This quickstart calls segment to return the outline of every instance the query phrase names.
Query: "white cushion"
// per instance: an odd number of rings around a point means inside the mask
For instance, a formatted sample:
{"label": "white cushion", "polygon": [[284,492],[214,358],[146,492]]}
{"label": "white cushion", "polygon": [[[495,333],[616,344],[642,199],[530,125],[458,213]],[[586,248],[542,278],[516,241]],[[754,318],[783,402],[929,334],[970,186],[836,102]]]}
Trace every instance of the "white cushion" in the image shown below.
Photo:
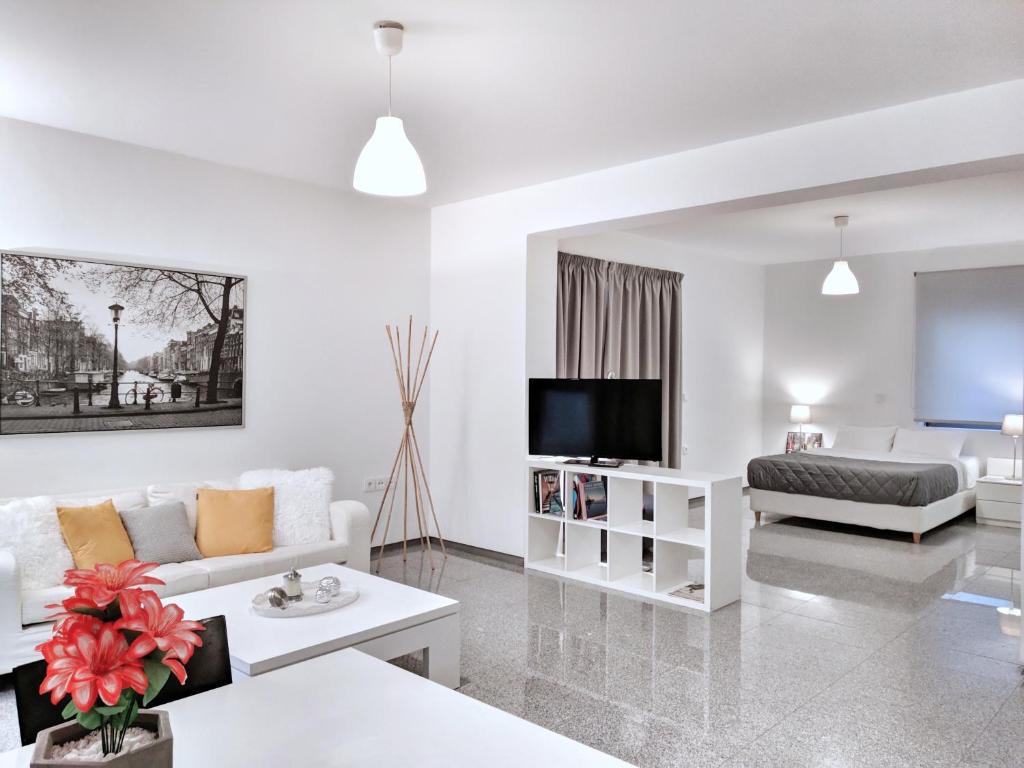
{"label": "white cushion", "polygon": [[56,586],[63,582],[65,571],[74,567],[72,556],[65,543],[61,531],[54,501],[51,497],[40,496],[13,500],[0,507],[0,548],[12,551],[19,568],[23,590],[33,590]]}
{"label": "white cushion", "polygon": [[234,481],[205,481],[198,483],[178,483],[149,485],[146,489],[147,506],[156,506],[170,502],[180,502],[184,504],[186,512],[193,535],[195,535],[197,515],[197,492],[199,488],[210,488],[230,490],[238,487]]}
{"label": "white cushion", "polygon": [[[195,568],[193,564],[170,563],[158,567],[149,573],[164,581],[165,585],[151,587],[160,597],[168,597],[207,588],[209,584],[209,577],[206,571]],[[61,585],[40,589],[22,591],[22,623],[26,625],[47,621],[56,611],[45,606],[58,603],[72,595],[72,588]]]}
{"label": "white cushion", "polygon": [[55,497],[55,507],[70,507],[93,506],[110,499],[118,511],[135,509],[147,506],[147,498],[142,490],[128,491],[113,492],[109,494],[67,494]]}
{"label": "white cushion", "polygon": [[58,603],[72,595],[71,587],[59,586],[53,586],[41,589],[22,591],[22,621],[23,625],[39,623],[46,621],[58,611],[46,606]]}
{"label": "white cushion", "polygon": [[328,542],[280,547],[265,553],[219,556],[190,562],[188,566],[202,569],[209,574],[209,586],[213,587],[275,574],[282,574],[292,567],[301,568],[328,563],[337,563],[345,561],[348,555],[348,543]]}
{"label": "white cushion", "polygon": [[958,459],[967,436],[963,432],[929,429],[909,429],[899,428],[896,433],[892,448],[893,453],[902,453],[923,456],[931,456]]}
{"label": "white cushion", "polygon": [[273,469],[244,472],[239,479],[239,487],[245,489],[274,487],[274,521],[273,540],[276,547],[329,541],[331,537],[329,510],[332,493],[333,473],[328,469],[323,467],[296,471]]}
{"label": "white cushion", "polygon": [[843,426],[838,429],[833,445],[833,449],[846,449],[883,452],[889,452],[892,448],[896,427],[863,427]]}

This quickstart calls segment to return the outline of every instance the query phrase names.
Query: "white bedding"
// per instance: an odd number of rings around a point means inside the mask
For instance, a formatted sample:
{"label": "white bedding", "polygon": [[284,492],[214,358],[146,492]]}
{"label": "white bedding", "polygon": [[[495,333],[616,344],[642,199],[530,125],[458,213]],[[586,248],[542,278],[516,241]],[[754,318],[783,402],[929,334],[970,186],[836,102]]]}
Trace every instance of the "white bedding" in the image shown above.
{"label": "white bedding", "polygon": [[980,463],[977,457],[971,456],[961,456],[957,459],[901,453],[893,451],[883,452],[848,449],[810,448],[807,452],[823,455],[878,461],[932,464],[946,464],[955,468],[958,475],[958,492],[973,488],[980,474]]}

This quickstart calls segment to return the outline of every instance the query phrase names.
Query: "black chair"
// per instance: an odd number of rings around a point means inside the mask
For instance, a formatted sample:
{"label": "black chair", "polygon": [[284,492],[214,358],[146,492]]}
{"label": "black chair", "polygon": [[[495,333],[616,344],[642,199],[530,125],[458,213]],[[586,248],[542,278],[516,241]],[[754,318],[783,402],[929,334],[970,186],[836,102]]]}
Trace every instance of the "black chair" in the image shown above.
{"label": "black chair", "polygon": [[[188,676],[184,685],[180,684],[175,677],[171,676],[159,694],[147,707],[157,708],[168,703],[232,683],[228,640],[225,617],[217,616],[200,621],[207,628],[201,634],[203,646],[197,648],[187,666]],[[39,690],[46,673],[46,664],[43,659],[16,667],[13,671],[15,695],[22,745],[33,744],[39,731],[65,722],[60,714],[67,700],[55,706],[51,704],[48,695],[40,695]]]}

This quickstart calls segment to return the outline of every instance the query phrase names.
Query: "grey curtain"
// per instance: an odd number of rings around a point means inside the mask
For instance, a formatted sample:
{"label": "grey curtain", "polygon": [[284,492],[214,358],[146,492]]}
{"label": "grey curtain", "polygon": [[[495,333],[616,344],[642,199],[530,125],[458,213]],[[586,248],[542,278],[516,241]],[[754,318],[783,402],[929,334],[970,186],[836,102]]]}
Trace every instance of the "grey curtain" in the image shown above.
{"label": "grey curtain", "polygon": [[558,253],[556,344],[556,375],[560,378],[658,378],[662,379],[663,415],[663,465],[680,468],[681,450],[682,367],[682,273],[673,272],[601,260],[573,254]]}

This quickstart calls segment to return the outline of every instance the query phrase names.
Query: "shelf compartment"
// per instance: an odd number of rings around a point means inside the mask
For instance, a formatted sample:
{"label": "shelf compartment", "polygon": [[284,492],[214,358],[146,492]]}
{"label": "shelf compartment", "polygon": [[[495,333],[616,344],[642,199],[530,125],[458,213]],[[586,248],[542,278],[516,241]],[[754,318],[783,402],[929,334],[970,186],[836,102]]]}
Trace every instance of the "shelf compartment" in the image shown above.
{"label": "shelf compartment", "polygon": [[704,548],[706,544],[705,530],[698,528],[684,527],[658,534],[657,539],[697,547]]}
{"label": "shelf compartment", "polygon": [[620,529],[642,521],[643,505],[643,481],[618,477],[607,477],[607,484],[609,523],[610,529]]}
{"label": "shelf compartment", "polygon": [[[567,527],[565,544],[566,564],[567,571],[574,573],[586,574],[589,578],[599,578],[603,581],[607,579],[607,569],[602,562],[601,555],[601,545],[602,531],[595,526],[573,525]],[[593,566],[599,566],[601,571],[594,570]]]}
{"label": "shelf compartment", "polygon": [[531,568],[544,571],[562,573],[566,573],[566,559],[564,555],[556,555],[552,557],[538,560],[530,561],[528,565]]}
{"label": "shelf compartment", "polygon": [[639,592],[654,593],[654,575],[650,572],[639,571],[617,579],[610,580],[609,583],[614,586],[626,590]]}
{"label": "shelf compartment", "polygon": [[[605,528],[609,508],[607,487],[608,479],[598,472],[565,472],[563,495],[566,506],[566,514],[567,518],[579,523],[589,523],[589,518],[596,515],[605,517],[605,521],[597,521]],[[591,490],[592,501],[589,507],[585,502],[581,503],[578,497],[577,488],[577,479],[580,493],[585,493],[587,484],[598,484],[602,486]],[[576,517],[577,512],[583,513],[585,507],[588,518]]]}
{"label": "shelf compartment", "polygon": [[654,510],[654,515],[659,533],[665,533],[683,528],[689,527],[689,487],[659,483],[655,485],[653,498]]}
{"label": "shelf compartment", "polygon": [[655,541],[654,571],[655,575],[655,591],[666,594],[686,581],[705,583],[705,549],[687,544],[659,539]]}
{"label": "shelf compartment", "polygon": [[608,566],[604,563],[597,562],[589,564],[585,566],[567,571],[567,575],[570,575],[574,577],[602,583],[608,582]]}
{"label": "shelf compartment", "polygon": [[624,525],[614,525],[609,529],[615,532],[640,537],[654,538],[655,532],[655,528],[653,522],[640,519]]}
{"label": "shelf compartment", "polygon": [[565,528],[563,520],[555,516],[547,515],[529,514],[528,521],[527,563],[531,566],[542,566],[546,569],[556,568],[560,570],[565,570],[565,550],[564,546]]}

